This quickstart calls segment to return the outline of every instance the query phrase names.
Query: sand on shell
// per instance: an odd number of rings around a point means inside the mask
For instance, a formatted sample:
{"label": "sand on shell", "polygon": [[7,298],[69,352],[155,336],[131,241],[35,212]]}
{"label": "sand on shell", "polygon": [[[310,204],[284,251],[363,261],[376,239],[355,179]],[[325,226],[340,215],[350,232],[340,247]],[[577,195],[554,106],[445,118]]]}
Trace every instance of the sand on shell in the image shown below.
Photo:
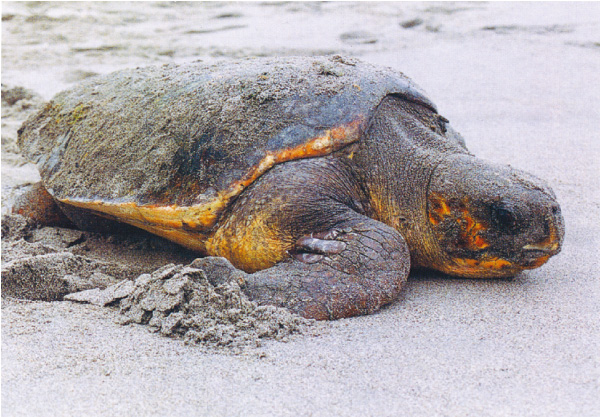
{"label": "sand on shell", "polygon": [[[25,259],[54,259],[54,272],[37,268],[37,276],[61,278],[36,288],[53,288],[55,293],[76,291],[90,302],[30,301],[4,296],[2,300],[2,412],[8,415],[245,415],[578,416],[596,416],[600,407],[600,312],[599,251],[600,139],[597,126],[600,104],[598,3],[270,3],[106,2],[98,3],[4,2],[2,6],[2,92],[10,91],[2,105],[2,269],[15,261],[25,269]],[[375,315],[328,323],[318,338],[306,333],[231,355],[220,347],[208,349],[184,343],[185,335],[198,329],[161,310],[195,284],[234,304],[236,289],[207,284],[198,268],[181,274],[196,257],[149,235],[105,236],[58,228],[38,229],[7,215],[13,198],[39,179],[36,169],[21,158],[15,146],[17,128],[35,107],[77,81],[117,69],[201,59],[208,63],[246,56],[318,55],[343,54],[399,69],[419,83],[467,141],[470,151],[481,157],[525,169],[547,180],[554,188],[567,223],[564,251],[541,268],[507,280],[460,280],[433,273],[413,274],[399,300]],[[164,280],[156,271],[168,264],[183,266]],[[121,306],[127,292],[140,276],[140,293]],[[167,304],[144,301],[151,292]],[[3,270],[3,294],[12,287]],[[153,314],[139,314],[142,303]],[[175,338],[160,336],[160,332],[175,332]]]}

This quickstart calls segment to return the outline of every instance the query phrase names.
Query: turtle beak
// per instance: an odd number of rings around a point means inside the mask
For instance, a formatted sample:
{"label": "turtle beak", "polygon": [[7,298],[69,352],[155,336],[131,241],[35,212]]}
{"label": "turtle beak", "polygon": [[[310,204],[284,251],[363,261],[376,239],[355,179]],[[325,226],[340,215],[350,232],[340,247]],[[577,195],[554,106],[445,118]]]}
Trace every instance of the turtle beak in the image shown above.
{"label": "turtle beak", "polygon": [[560,246],[558,242],[555,242],[549,245],[541,244],[528,244],[523,246],[523,250],[530,252],[539,252],[543,254],[554,255],[560,252]]}
{"label": "turtle beak", "polygon": [[544,230],[546,235],[542,240],[526,244],[522,248],[523,260],[527,268],[534,268],[544,264],[550,257],[559,253],[561,249],[564,238],[564,220],[562,216],[560,208],[557,203],[552,203],[545,218]]}

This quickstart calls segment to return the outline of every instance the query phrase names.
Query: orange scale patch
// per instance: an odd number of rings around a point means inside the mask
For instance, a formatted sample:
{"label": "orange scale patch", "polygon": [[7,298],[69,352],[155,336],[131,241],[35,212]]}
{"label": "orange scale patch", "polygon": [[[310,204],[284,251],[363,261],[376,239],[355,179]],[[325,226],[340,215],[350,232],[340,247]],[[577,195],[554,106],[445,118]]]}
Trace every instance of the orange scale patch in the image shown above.
{"label": "orange scale patch", "polygon": [[507,275],[514,272],[515,268],[514,264],[504,259],[496,257],[492,257],[487,259],[455,258],[452,259],[453,265],[447,266],[446,271],[452,274],[469,277],[490,277]]}
{"label": "orange scale patch", "polygon": [[462,209],[462,217],[456,220],[459,222],[464,224],[461,234],[461,238],[465,245],[466,248],[472,250],[480,250],[489,247],[489,243],[481,236],[480,237],[479,232],[486,229],[483,224],[482,224],[474,220],[467,209]]}
{"label": "orange scale patch", "polygon": [[445,217],[451,215],[451,211],[449,206],[444,198],[437,194],[432,194],[430,197],[430,207],[428,215],[429,219],[432,224],[436,225],[443,221]]}

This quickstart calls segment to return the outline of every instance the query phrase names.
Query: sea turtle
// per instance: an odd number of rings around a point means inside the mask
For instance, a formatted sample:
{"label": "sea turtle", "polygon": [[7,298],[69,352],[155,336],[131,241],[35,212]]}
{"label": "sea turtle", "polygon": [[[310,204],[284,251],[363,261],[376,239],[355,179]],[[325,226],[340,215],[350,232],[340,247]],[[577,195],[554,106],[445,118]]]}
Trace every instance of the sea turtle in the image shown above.
{"label": "sea turtle", "polygon": [[45,189],[74,223],[85,228],[105,218],[134,225],[206,255],[225,257],[242,272],[239,281],[249,296],[260,302],[285,306],[309,318],[330,319],[370,313],[396,298],[412,267],[431,268],[459,277],[506,277],[541,265],[560,250],[564,233],[563,220],[554,194],[544,181],[522,171],[474,158],[459,135],[420,88],[400,72],[345,57],[325,57],[255,58],[213,65],[195,63],[126,70],[95,78],[56,96],[41,112],[27,120],[19,131],[19,144],[26,157],[38,165]]}

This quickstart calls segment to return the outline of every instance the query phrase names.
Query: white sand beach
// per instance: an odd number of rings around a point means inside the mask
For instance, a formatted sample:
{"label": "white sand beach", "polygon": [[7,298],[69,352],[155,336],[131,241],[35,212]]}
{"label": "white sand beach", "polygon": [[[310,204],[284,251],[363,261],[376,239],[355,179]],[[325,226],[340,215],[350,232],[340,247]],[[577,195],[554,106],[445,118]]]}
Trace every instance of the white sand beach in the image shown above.
{"label": "white sand beach", "polygon": [[[20,186],[40,180],[36,170],[19,155],[16,145],[17,129],[34,106],[86,78],[124,68],[201,60],[209,63],[250,56],[342,54],[400,70],[417,82],[465,139],[470,150],[479,157],[523,169],[548,181],[557,195],[567,225],[563,251],[540,268],[503,280],[456,279],[435,273],[413,273],[399,299],[375,314],[319,324],[313,331],[266,342],[240,353],[192,345],[148,331],[148,325],[119,325],[117,309],[64,301],[44,302],[2,297],[2,415],[9,416],[510,416],[600,416],[600,56],[600,3],[451,3],[334,3],[70,2],[2,2],[2,214],[9,213],[12,195]],[[194,258],[171,245],[115,241],[105,236],[88,241],[90,256],[104,253],[111,261],[128,255],[131,265],[156,268],[168,262],[185,263]],[[34,238],[66,248],[81,235],[45,231]],[[4,105],[4,88],[24,87],[37,95]]]}

